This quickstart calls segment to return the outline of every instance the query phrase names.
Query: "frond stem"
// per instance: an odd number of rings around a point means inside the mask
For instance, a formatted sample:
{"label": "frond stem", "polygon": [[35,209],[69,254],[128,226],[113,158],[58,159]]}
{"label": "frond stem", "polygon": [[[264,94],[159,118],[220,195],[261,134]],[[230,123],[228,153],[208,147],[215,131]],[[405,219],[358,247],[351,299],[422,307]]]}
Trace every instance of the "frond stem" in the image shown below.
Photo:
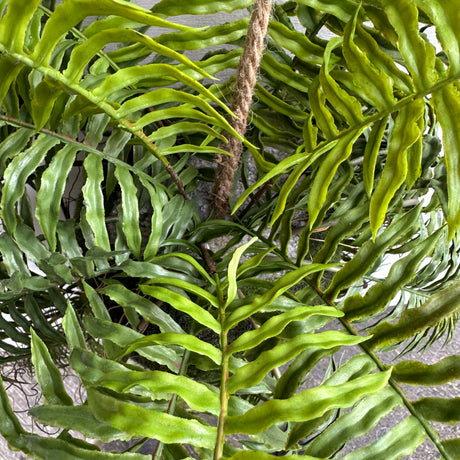
{"label": "frond stem", "polygon": [[[390,376],[388,383],[401,399],[407,409],[418,421],[431,441],[446,460],[453,460],[446,451],[440,440],[436,431],[431,426],[423,416],[416,411],[411,402],[403,390],[396,381]],[[384,372],[388,370],[387,366],[383,363],[377,355],[364,342],[357,345],[368,355],[374,362],[380,371]],[[335,303],[329,299],[318,287],[307,279],[308,284],[314,289],[319,297],[330,306],[338,309]],[[357,330],[352,326],[350,322],[343,318],[337,318],[343,326],[351,335],[360,336]]]}
{"label": "frond stem", "polygon": [[[390,376],[388,383],[398,395],[409,412],[418,420],[428,437],[438,450],[445,460],[454,460],[446,451],[440,440],[436,431],[431,426],[424,417],[417,412],[403,390],[396,381]],[[358,345],[364,353],[366,353],[374,362],[379,370],[383,372],[388,370],[387,366],[383,363],[377,355],[363,342]],[[307,278],[305,280],[316,293],[321,300],[326,304],[339,310],[336,304],[327,297],[317,285]],[[341,318],[337,318],[350,335],[360,336],[357,330],[345,319]],[[274,249],[274,252],[283,260],[294,265],[290,258],[279,250]],[[248,230],[248,234],[259,237],[259,239],[269,245],[268,240],[260,234]]]}
{"label": "frond stem", "polygon": [[220,410],[217,428],[217,434],[215,447],[213,456],[213,460],[220,460],[223,455],[223,450],[225,442],[225,425],[228,409],[228,400],[229,396],[227,390],[227,385],[229,369],[228,337],[227,332],[224,328],[225,318],[225,304],[220,287],[219,279],[217,275],[215,275],[216,284],[220,307],[219,317],[222,331],[221,330],[220,343],[222,356],[221,367],[220,401]]}
{"label": "frond stem", "polygon": [[143,144],[151,154],[161,162],[168,172],[181,193],[184,197],[185,191],[183,183],[167,159],[161,153],[157,146],[149,140],[148,136],[141,130],[132,125],[128,120],[118,114],[116,110],[113,106],[97,97],[89,91],[77,84],[71,82],[60,72],[54,68],[42,65],[38,65],[28,56],[18,53],[12,53],[8,51],[4,45],[0,44],[0,52],[8,55],[24,65],[31,68],[35,69],[44,75],[58,82],[67,88],[72,92],[81,96],[96,106],[119,124],[119,126],[129,132]]}
{"label": "frond stem", "polygon": [[[157,186],[159,185],[151,176],[136,168],[114,157],[105,154],[90,145],[78,141],[70,137],[45,128],[41,128],[36,132],[45,134],[58,139],[65,144],[70,144],[75,146],[79,149],[97,155],[114,164],[123,166],[138,176],[140,176],[144,179]],[[36,130],[35,126],[32,124],[15,118],[0,114],[0,121],[4,121],[12,126],[21,127],[33,130]]]}

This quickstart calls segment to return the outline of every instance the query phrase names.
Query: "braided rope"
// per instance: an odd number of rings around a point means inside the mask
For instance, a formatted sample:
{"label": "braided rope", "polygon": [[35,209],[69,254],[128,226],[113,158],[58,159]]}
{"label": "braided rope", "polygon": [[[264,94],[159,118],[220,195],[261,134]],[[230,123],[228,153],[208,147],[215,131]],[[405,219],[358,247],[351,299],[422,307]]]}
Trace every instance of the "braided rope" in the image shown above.
{"label": "braided rope", "polygon": [[[272,7],[272,0],[255,0],[250,20],[243,53],[238,66],[231,108],[237,117],[230,120],[232,127],[242,136],[246,133],[247,120],[255,86],[258,72],[265,45],[265,38]],[[222,148],[232,155],[219,155],[213,191],[214,203],[214,217],[220,219],[225,217],[229,211],[228,201],[231,191],[232,182],[238,166],[242,146],[241,141],[229,134],[228,143]]]}

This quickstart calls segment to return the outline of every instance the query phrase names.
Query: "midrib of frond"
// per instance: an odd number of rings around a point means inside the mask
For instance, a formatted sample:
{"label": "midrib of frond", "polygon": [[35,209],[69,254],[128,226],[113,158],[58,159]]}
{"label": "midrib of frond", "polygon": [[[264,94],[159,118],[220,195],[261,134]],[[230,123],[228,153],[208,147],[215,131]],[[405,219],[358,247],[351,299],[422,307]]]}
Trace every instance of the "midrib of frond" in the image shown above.
{"label": "midrib of frond", "polygon": [[[153,177],[141,170],[115,157],[105,154],[99,150],[83,142],[80,142],[67,136],[45,128],[41,128],[36,132],[59,139],[62,143],[75,146],[80,150],[96,155],[115,165],[123,166],[124,167],[137,176],[147,181],[156,186],[159,185]],[[34,125],[12,117],[0,114],[0,120],[4,121],[12,126],[32,129],[36,129]]]}
{"label": "midrib of frond", "polygon": [[70,91],[74,92],[83,97],[96,106],[102,111],[114,120],[117,121],[122,128],[128,131],[135,137],[158,159],[162,162],[164,166],[168,166],[169,162],[160,153],[159,149],[152,143],[148,139],[143,132],[133,127],[124,117],[120,117],[112,106],[101,99],[95,96],[89,91],[70,81],[57,70],[51,67],[36,64],[33,59],[25,55],[17,53],[10,53],[3,44],[0,44],[0,52],[8,55],[19,62],[38,71],[44,75],[58,82],[64,86]]}
{"label": "midrib of frond", "polygon": [[[416,418],[430,440],[438,450],[441,455],[447,460],[456,460],[448,454],[445,448],[442,444],[436,431],[431,426],[427,420],[417,411],[404,391],[395,379],[390,375],[388,382],[391,387],[401,399],[404,405],[410,413]],[[358,344],[360,348],[376,365],[380,372],[384,372],[389,369],[381,360],[366,344],[366,341]],[[307,277],[305,280],[314,291],[319,298],[327,305],[339,310],[336,304],[332,301]],[[342,325],[345,330],[351,335],[359,337],[358,331],[352,326],[350,322],[341,317],[337,319]],[[289,257],[277,248],[272,251],[277,254],[281,259],[290,264],[295,265]],[[269,245],[269,241],[262,235],[248,231],[248,235],[255,236]]]}
{"label": "midrib of frond", "polygon": [[[388,383],[391,387],[401,399],[404,405],[411,414],[416,418],[428,437],[438,450],[441,455],[447,460],[455,460],[446,451],[446,450],[442,444],[437,433],[431,426],[427,420],[417,411],[403,390],[394,378],[390,375]],[[388,370],[388,368],[380,359],[366,344],[366,341],[358,344],[362,351],[373,360],[377,367],[382,372]],[[329,306],[339,309],[336,304],[329,299],[318,287],[307,278],[306,281],[321,299]],[[357,330],[353,327],[349,321],[342,317],[337,319],[349,334],[355,336],[360,336]]]}

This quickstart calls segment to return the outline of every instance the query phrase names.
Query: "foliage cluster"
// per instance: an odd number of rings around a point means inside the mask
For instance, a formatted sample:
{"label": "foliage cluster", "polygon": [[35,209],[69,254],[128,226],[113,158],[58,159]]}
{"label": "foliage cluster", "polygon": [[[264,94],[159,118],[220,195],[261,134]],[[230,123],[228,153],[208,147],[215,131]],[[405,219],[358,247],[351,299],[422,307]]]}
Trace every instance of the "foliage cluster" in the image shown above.
{"label": "foliage cluster", "polygon": [[[447,356],[433,365],[411,360],[388,366],[380,355],[383,350],[423,348],[452,335],[460,308],[460,290],[457,231],[460,219],[460,10],[453,0],[297,0],[275,5],[237,179],[245,186],[241,197],[232,197],[233,221],[199,217],[192,197],[197,187],[212,183],[215,160],[227,135],[235,134],[228,122],[233,77],[214,78],[237,67],[248,25],[247,18],[201,29],[181,25],[175,18],[180,14],[208,15],[251,8],[252,0],[160,0],[150,11],[123,0],[65,0],[57,6],[50,0],[0,0],[0,216],[5,230],[0,236],[0,316],[2,363],[31,357],[45,403],[30,410],[37,422],[63,429],[57,438],[45,438],[25,431],[12,411],[5,389],[0,390],[0,433],[12,448],[41,459],[201,459],[264,460],[277,456],[294,458],[397,459],[411,454],[427,439],[444,459],[458,458],[460,439],[442,440],[430,422],[459,423],[460,399],[424,398],[410,401],[400,384],[439,386],[460,377],[460,356]],[[76,406],[66,392],[55,359],[64,349],[88,393],[84,404]],[[379,421],[402,406],[408,415],[379,440],[343,455],[347,443],[372,431]],[[99,441],[138,440],[130,453],[103,452],[97,445],[74,437],[74,431]],[[321,361],[330,363],[321,385],[308,387],[308,377]],[[146,439],[158,440],[152,456],[135,452]],[[70,198],[76,173],[81,173],[83,185],[77,201]],[[355,347],[361,352],[338,362],[337,353]],[[426,39],[425,30],[435,29],[440,49]],[[222,246],[211,252],[204,245],[225,235]],[[376,272],[391,259],[389,274],[381,280]],[[189,59],[192,50],[205,50],[201,58]],[[257,168],[257,180],[250,184],[251,168]],[[326,28],[334,37],[325,41]]]}

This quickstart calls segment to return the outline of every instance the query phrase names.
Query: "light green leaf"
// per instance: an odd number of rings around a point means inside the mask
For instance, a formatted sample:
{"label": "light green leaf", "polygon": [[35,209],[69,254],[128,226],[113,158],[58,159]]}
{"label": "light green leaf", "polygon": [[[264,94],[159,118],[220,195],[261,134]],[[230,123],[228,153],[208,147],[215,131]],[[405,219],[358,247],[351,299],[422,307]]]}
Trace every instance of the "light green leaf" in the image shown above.
{"label": "light green leaf", "polygon": [[[359,7],[353,19],[347,24],[344,31],[343,52],[347,65],[348,69],[352,75],[353,80],[357,88],[361,89],[360,96],[369,101],[380,111],[391,107],[395,104],[395,100],[393,96],[393,87],[391,78],[384,72],[375,67],[367,55],[357,45],[354,41],[357,27],[357,23]],[[361,27],[358,28],[359,34],[366,34]]]}
{"label": "light green leaf", "polygon": [[373,190],[375,169],[377,163],[378,155],[382,142],[383,136],[384,136],[387,124],[387,118],[383,118],[372,126],[366,145],[364,153],[363,166],[363,180],[366,191],[369,197],[371,196]]}
{"label": "light green leaf", "polygon": [[233,255],[228,265],[227,272],[227,283],[228,281],[227,299],[224,308],[226,308],[237,296],[237,273],[238,265],[242,256],[247,249],[253,244],[257,241],[258,237],[254,237],[246,243],[242,245],[235,250]]}
{"label": "light green leaf", "polygon": [[442,227],[425,240],[421,242],[406,256],[398,260],[394,263],[385,279],[371,287],[364,297],[357,294],[346,299],[343,307],[347,320],[352,321],[373,315],[379,312],[393,299],[396,292],[408,283],[415,277],[418,267],[426,258],[430,256],[444,231]]}
{"label": "light green leaf", "polygon": [[364,128],[363,126],[357,130],[352,130],[339,139],[337,143],[322,161],[316,174],[314,180],[310,193],[308,203],[309,216],[310,226],[314,223],[326,199],[329,187],[340,164],[348,158],[351,153],[355,140],[359,137]]}
{"label": "light green leaf", "polygon": [[162,0],[152,7],[152,12],[156,14],[160,14],[168,16],[175,16],[185,14],[192,14],[196,15],[211,14],[222,12],[230,13],[238,9],[246,8],[252,6],[252,0],[218,0],[211,3],[207,0],[193,0],[189,3],[185,4],[179,3],[174,0]]}
{"label": "light green leaf", "polygon": [[308,445],[305,453],[318,456],[329,457],[340,450],[344,443],[367,433],[385,416],[401,403],[400,399],[396,394],[393,389],[387,388],[360,401],[354,409],[340,417],[334,422]]}
{"label": "light green leaf", "polygon": [[78,348],[72,350],[70,357],[70,364],[72,368],[81,378],[84,383],[89,386],[94,385],[107,374],[114,372],[128,372],[131,370],[116,361],[100,357],[94,353]]}
{"label": "light green leaf", "polygon": [[216,428],[204,425],[194,420],[188,420],[165,413],[124,402],[117,398],[112,397],[90,388],[88,392],[88,402],[90,408],[97,418],[137,438],[144,437],[153,438],[165,443],[186,443],[201,447],[213,448],[216,437]]}
{"label": "light green leaf", "polygon": [[12,52],[22,53],[24,50],[24,44],[26,33],[29,23],[33,16],[36,10],[40,4],[40,0],[32,0],[25,3],[20,0],[9,0],[7,9],[5,14],[0,21],[0,43],[4,44],[6,48]]}
{"label": "light green leaf", "polygon": [[106,374],[97,381],[97,385],[122,393],[126,393],[132,391],[136,393],[135,387],[139,386],[149,391],[155,399],[160,399],[169,398],[171,394],[177,394],[194,410],[211,413],[217,416],[220,410],[219,399],[219,394],[215,391],[210,390],[206,385],[194,381],[187,377],[159,371],[142,372],[136,371],[114,371]]}
{"label": "light green leaf", "polygon": [[181,311],[191,316],[194,320],[203,325],[218,333],[220,332],[220,324],[209,312],[199,305],[187,298],[169,289],[159,286],[152,286],[142,285],[141,288],[142,292],[152,297],[160,300],[169,304],[178,311]]}
{"label": "light green leaf", "polygon": [[[173,371],[178,371],[180,359],[178,355],[173,349],[163,346],[163,344],[170,345],[173,340],[167,340],[172,335],[174,339],[177,335],[181,337],[181,334],[157,334],[145,337],[140,333],[122,325],[105,320],[89,317],[85,317],[83,323],[89,333],[94,337],[108,340],[119,347],[113,349],[114,354],[113,359],[123,351],[123,355],[136,351],[142,356],[152,361],[166,366]],[[187,342],[189,337],[192,337],[191,341],[196,345],[195,338],[184,334],[184,342]],[[166,335],[164,339],[159,338],[155,341],[155,335],[161,336]]]}
{"label": "light green leaf", "polygon": [[319,79],[323,92],[336,111],[342,116],[350,127],[353,127],[360,124],[363,119],[361,105],[355,97],[347,93],[331,76],[329,72],[329,63],[332,51],[343,44],[343,37],[335,37],[330,39],[324,51],[324,62],[319,73]]}
{"label": "light green leaf", "polygon": [[[181,279],[159,276],[149,280],[149,284],[157,284],[174,286],[199,296],[209,302],[212,306],[218,307],[218,301],[216,297],[205,290],[193,284],[188,282]],[[141,284],[141,290],[143,287]]]}
{"label": "light green leaf", "polygon": [[196,353],[207,357],[217,364],[220,364],[221,360],[221,352],[213,346],[191,335],[186,334],[168,333],[162,333],[158,334],[154,334],[139,338],[131,343],[123,351],[123,356],[141,348],[147,347],[151,345],[177,345]]}
{"label": "light green leaf", "polygon": [[363,376],[346,383],[334,386],[322,386],[305,390],[289,399],[279,400],[271,400],[258,405],[241,416],[228,416],[225,430],[227,434],[237,433],[252,434],[261,432],[275,423],[283,421],[303,421],[318,417],[331,409],[348,407],[352,405],[363,397],[380,391],[386,384],[390,376],[389,372]]}
{"label": "light green leaf", "polygon": [[407,149],[418,140],[422,134],[422,130],[419,124],[419,119],[424,116],[425,105],[423,99],[416,99],[415,101],[401,108],[396,118],[394,127],[392,132],[386,160],[382,175],[372,196],[370,206],[370,221],[374,240],[378,230],[384,221],[387,210],[390,202],[397,190],[404,182],[406,178],[408,170]]}
{"label": "light green leaf", "polygon": [[317,347],[327,349],[333,348],[339,346],[354,345],[363,342],[366,338],[350,335],[335,331],[326,331],[326,332],[314,334],[303,334],[273,347],[272,349],[263,352],[253,361],[239,368],[236,373],[228,379],[228,392],[233,393],[242,388],[249,388],[260,382],[270,370],[287,362],[306,349],[310,347]]}
{"label": "light green leaf", "polygon": [[373,443],[365,447],[358,449],[342,458],[345,460],[372,460],[380,457],[390,460],[397,460],[413,453],[420,444],[426,439],[422,428],[418,420],[412,416],[409,417],[389,431],[379,439]]}
{"label": "light green leaf", "polygon": [[433,93],[433,101],[437,116],[442,129],[445,159],[445,163],[447,171],[448,209],[447,219],[449,228],[449,239],[451,239],[460,225],[460,132],[457,128],[457,121],[460,114],[460,93],[455,85],[449,85]]}
{"label": "light green leaf", "polygon": [[308,264],[310,265],[305,265],[285,275],[275,282],[272,288],[263,294],[257,297],[249,304],[241,306],[235,311],[228,316],[225,325],[225,329],[228,330],[241,321],[252,315],[264,307],[268,305],[294,285],[307,276],[317,271],[326,269],[333,265]]}
{"label": "light green leaf", "polygon": [[[273,455],[260,451],[241,451],[231,457],[227,460],[272,460]],[[304,459],[305,460],[327,460],[317,457],[312,457],[308,455],[287,455],[283,457],[288,460]]]}
{"label": "light green leaf", "polygon": [[232,342],[229,346],[229,352],[233,354],[245,350],[253,348],[269,338],[274,337],[281,333],[288,324],[294,321],[300,321],[313,315],[321,315],[333,317],[340,317],[344,314],[335,308],[323,306],[305,306],[297,307],[269,319],[258,328],[244,333]]}
{"label": "light green leaf", "polygon": [[412,234],[419,226],[418,219],[420,211],[420,207],[416,207],[410,211],[397,217],[387,229],[377,237],[375,241],[368,241],[362,245],[357,254],[338,271],[334,276],[331,283],[325,292],[331,299],[335,299],[342,289],[349,287],[366,273],[385,250],[403,239],[408,233]]}
{"label": "light green leaf", "polygon": [[12,410],[7,394],[4,387],[3,381],[0,377],[0,434],[6,439],[10,446],[14,446],[19,444],[19,438],[25,431],[22,427],[19,420]]}
{"label": "light green leaf", "polygon": [[30,434],[21,436],[21,445],[24,450],[43,460],[129,460],[148,460],[150,457],[139,454],[129,453],[118,454],[85,449],[72,445],[68,442],[50,437],[45,438]]}
{"label": "light green leaf", "polygon": [[435,62],[435,47],[419,35],[418,14],[415,0],[400,0],[397,4],[390,0],[378,0],[384,8],[385,13],[398,35],[398,46],[418,90],[423,90],[428,88],[436,81]]}
{"label": "light green leaf", "polygon": [[48,20],[44,28],[41,39],[33,53],[33,58],[39,63],[47,64],[55,47],[63,36],[73,27],[89,16],[115,15],[147,25],[163,27],[181,30],[193,30],[193,28],[173,23],[160,18],[154,15],[149,11],[134,4],[121,0],[102,0],[95,2],[92,0],[73,0],[57,6],[54,12]]}

